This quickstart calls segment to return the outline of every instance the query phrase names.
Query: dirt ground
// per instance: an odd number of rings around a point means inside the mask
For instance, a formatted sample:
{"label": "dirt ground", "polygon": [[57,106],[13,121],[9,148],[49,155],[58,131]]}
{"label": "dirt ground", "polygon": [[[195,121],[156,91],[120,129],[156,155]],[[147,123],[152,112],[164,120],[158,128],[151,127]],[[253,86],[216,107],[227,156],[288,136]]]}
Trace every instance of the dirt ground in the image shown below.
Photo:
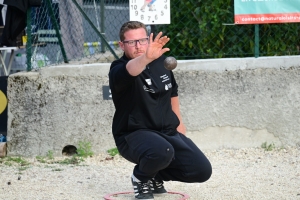
{"label": "dirt ground", "polygon": [[[171,192],[177,192],[188,195],[191,200],[235,200],[260,199],[300,200],[300,148],[288,148],[274,149],[270,151],[266,151],[261,148],[237,149],[224,149],[204,151],[211,162],[213,167],[213,173],[211,178],[205,183],[195,183],[189,184],[177,182],[165,182],[166,189]],[[113,158],[107,154],[101,154],[87,159],[79,164],[60,164],[42,163],[35,158],[27,159],[30,164],[25,166],[18,164],[10,164],[4,161],[0,162],[0,199],[11,200],[47,200],[51,199],[56,200],[84,200],[103,199],[106,195],[119,192],[133,191],[130,181],[130,177],[132,173],[133,165],[118,155]],[[170,194],[159,196],[155,196],[155,199],[169,200],[182,199],[182,195],[168,193]],[[123,199],[134,200],[133,193],[112,196],[111,199]],[[53,160],[60,160],[65,158],[56,158]]]}

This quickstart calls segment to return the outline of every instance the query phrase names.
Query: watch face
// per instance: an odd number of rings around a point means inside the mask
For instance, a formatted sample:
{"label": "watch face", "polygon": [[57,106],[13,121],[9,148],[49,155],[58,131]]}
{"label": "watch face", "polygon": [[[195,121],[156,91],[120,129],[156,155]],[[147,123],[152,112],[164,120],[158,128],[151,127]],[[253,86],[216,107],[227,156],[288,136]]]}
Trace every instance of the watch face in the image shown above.
{"label": "watch face", "polygon": [[147,25],[156,24],[170,24],[170,0],[129,0],[130,21],[139,21]]}

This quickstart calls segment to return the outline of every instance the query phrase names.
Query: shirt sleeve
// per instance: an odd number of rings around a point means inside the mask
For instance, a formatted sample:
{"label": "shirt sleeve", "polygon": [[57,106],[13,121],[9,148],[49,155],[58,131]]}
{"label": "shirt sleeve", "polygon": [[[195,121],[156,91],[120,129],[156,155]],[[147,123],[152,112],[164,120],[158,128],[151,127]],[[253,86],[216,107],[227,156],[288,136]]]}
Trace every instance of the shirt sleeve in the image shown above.
{"label": "shirt sleeve", "polygon": [[178,96],[178,86],[173,73],[174,72],[170,71],[171,76],[172,90],[171,97],[175,97]]}

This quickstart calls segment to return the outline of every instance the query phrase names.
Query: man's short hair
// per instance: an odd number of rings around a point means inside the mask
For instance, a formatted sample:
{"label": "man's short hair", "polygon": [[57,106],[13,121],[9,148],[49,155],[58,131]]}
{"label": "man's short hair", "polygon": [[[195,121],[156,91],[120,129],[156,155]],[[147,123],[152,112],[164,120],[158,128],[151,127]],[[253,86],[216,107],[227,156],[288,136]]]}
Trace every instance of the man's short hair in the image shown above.
{"label": "man's short hair", "polygon": [[125,23],[124,23],[121,28],[119,33],[120,41],[124,41],[125,37],[124,36],[125,32],[129,31],[130,30],[142,28],[144,28],[147,34],[147,30],[145,24],[141,23],[143,22],[135,21],[129,21]]}

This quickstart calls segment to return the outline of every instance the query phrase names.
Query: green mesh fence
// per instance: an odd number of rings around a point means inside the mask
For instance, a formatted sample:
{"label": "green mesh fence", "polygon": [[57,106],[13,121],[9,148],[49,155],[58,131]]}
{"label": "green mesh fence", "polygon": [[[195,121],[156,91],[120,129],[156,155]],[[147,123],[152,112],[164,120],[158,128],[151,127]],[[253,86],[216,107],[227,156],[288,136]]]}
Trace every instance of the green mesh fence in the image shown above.
{"label": "green mesh fence", "polygon": [[165,32],[171,39],[169,46],[171,50],[170,54],[174,55],[178,59],[222,58],[235,57],[246,57],[295,55],[299,55],[300,37],[300,26],[298,23],[278,24],[244,25],[234,25],[234,0],[216,0],[212,1],[192,0],[171,0],[171,25],[158,26],[158,30]]}
{"label": "green mesh fence", "polygon": [[[28,69],[35,68],[63,63],[82,62],[80,63],[110,62],[123,54],[118,45],[119,36],[118,35],[119,29],[123,23],[129,20],[129,1],[121,0],[43,0],[41,8],[32,8],[28,11],[27,28],[27,57],[32,58],[27,61]],[[288,55],[299,55],[300,37],[299,38],[300,28],[298,23],[281,24],[247,25],[234,25],[234,15],[233,0],[216,0],[212,1],[190,0],[171,0],[171,24],[167,25],[152,25],[151,28],[154,32],[162,31],[171,38],[168,46],[171,50],[168,54],[180,59],[232,58],[237,57],[279,56]]]}
{"label": "green mesh fence", "polygon": [[43,0],[41,7],[36,8],[32,8],[28,11],[27,28],[27,58],[32,58],[27,60],[28,70],[44,66],[53,65],[60,63],[83,63],[110,62],[119,57],[122,53],[117,45],[119,40],[118,31],[122,24],[129,20],[128,6],[128,2],[117,1],[91,0]]}

